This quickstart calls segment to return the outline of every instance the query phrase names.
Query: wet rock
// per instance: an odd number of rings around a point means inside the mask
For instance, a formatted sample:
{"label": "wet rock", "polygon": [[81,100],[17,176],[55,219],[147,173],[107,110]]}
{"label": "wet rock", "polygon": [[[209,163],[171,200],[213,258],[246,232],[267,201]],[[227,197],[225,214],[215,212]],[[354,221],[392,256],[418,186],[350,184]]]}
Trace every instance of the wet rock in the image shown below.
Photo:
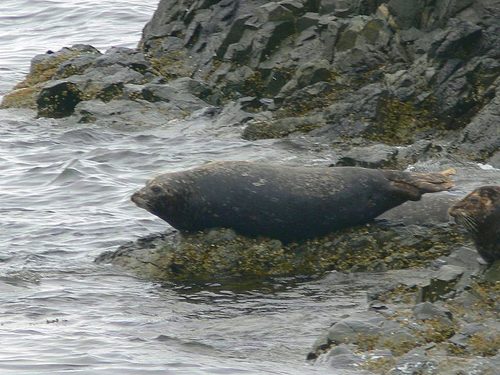
{"label": "wet rock", "polygon": [[348,95],[345,99],[337,101],[326,109],[326,117],[327,125],[317,131],[312,132],[312,134],[329,138],[334,139],[345,137],[355,137],[360,135],[366,131],[371,126],[373,121],[376,119],[379,112],[379,108],[387,93],[385,87],[379,84],[365,85],[355,93]]}
{"label": "wet rock", "polygon": [[[183,235],[177,234],[169,235],[161,246],[143,249],[141,242],[127,245],[108,257],[114,264],[121,265],[144,278],[167,280],[219,280],[237,277],[251,278],[316,274],[334,269],[339,270],[358,271],[410,267],[426,264],[442,254],[448,253],[450,244],[462,240],[448,229],[422,228],[410,230],[403,227],[379,225],[367,225],[342,231],[323,237],[301,242],[284,245],[278,241],[266,238],[249,238],[238,235],[228,239],[226,230],[212,232],[207,238],[207,232]],[[146,258],[150,259],[147,267],[143,267],[143,261],[133,260]],[[209,238],[220,238],[216,246]],[[440,248],[439,243],[447,245]],[[363,257],[358,256],[363,252]]]}
{"label": "wet rock", "polygon": [[437,271],[435,276],[430,279],[428,284],[420,288],[419,293],[417,297],[417,301],[428,301],[433,302],[439,299],[445,298],[446,295],[454,292],[454,288],[458,282],[460,278],[465,272],[465,268],[451,265],[444,265]]}
{"label": "wet rock", "polygon": [[356,166],[370,168],[382,168],[394,166],[398,152],[396,147],[384,145],[372,145],[374,146],[362,147],[353,147],[340,158],[336,165],[339,166]]}
{"label": "wet rock", "polygon": [[[453,204],[459,200],[459,197],[448,193],[437,193],[439,194],[425,195],[417,202],[407,202],[386,212],[377,218],[379,219],[388,220],[394,223],[399,223],[408,226],[414,225],[431,226],[448,225],[449,219],[448,210],[451,206]],[[411,211],[411,215],[406,214]]]}
{"label": "wet rock", "polygon": [[186,91],[180,91],[176,86],[174,81],[173,84],[146,84],[142,90],[142,97],[146,100],[153,103],[158,102],[163,102],[168,103],[177,109],[176,113],[182,111],[185,113],[183,117],[195,111],[208,106],[208,104],[202,100]]}
{"label": "wet rock", "polygon": [[44,117],[59,118],[65,117],[71,115],[74,111],[77,104],[83,100],[83,93],[78,88],[77,84],[67,81],[54,81],[42,88],[37,100],[38,116]]}
{"label": "wet rock", "polygon": [[458,58],[465,59],[474,54],[481,45],[482,28],[470,22],[451,19],[448,27],[432,45],[428,53],[430,57],[438,59],[443,59]]}
{"label": "wet rock", "polygon": [[369,340],[375,340],[380,334],[383,329],[379,326],[383,323],[384,319],[374,314],[369,318],[365,316],[362,320],[350,317],[343,319],[332,326],[328,331],[328,335],[327,337],[330,342],[335,345],[342,344],[361,344]]}
{"label": "wet rock", "polygon": [[497,169],[500,169],[500,151],[496,151],[491,158],[489,158],[488,162],[487,160],[488,164]]}
{"label": "wet rock", "polygon": [[482,109],[462,131],[462,137],[461,141],[460,152],[465,152],[470,157],[477,159],[483,159],[484,155],[489,156],[498,151],[500,147],[500,137],[498,137],[498,127],[496,126],[500,118],[500,86],[498,86],[499,80],[497,80],[496,85],[495,97],[486,105]]}
{"label": "wet rock", "polygon": [[393,375],[409,375],[418,374],[435,375],[439,374],[438,369],[438,362],[435,360],[427,356],[424,350],[420,349],[417,349],[413,351],[408,353],[397,361],[396,366],[389,371],[388,374]]}
{"label": "wet rock", "polygon": [[251,140],[275,138],[281,138],[296,132],[307,133],[316,128],[319,128],[325,121],[319,116],[306,116],[304,117],[293,117],[267,121],[253,121],[248,124],[244,130],[242,136],[245,139]]}
{"label": "wet rock", "polygon": [[328,352],[327,359],[328,363],[333,367],[337,369],[353,369],[363,362],[362,358],[351,350],[348,345],[340,344]]}
{"label": "wet rock", "polygon": [[236,101],[233,101],[226,104],[215,121],[215,127],[218,128],[240,126],[245,124],[251,120],[257,117],[254,113],[244,110],[245,106],[245,101],[240,100]]}
{"label": "wet rock", "polygon": [[216,89],[211,87],[205,83],[201,81],[195,80],[187,77],[183,77],[169,82],[169,86],[173,87],[175,89],[180,93],[188,93],[198,98],[211,105],[217,106],[221,104],[223,100],[223,94]]}
{"label": "wet rock", "polygon": [[123,47],[113,47],[108,49],[104,55],[98,57],[94,63],[94,67],[103,67],[107,66],[118,65],[130,68],[142,74],[146,72],[151,69],[151,65],[149,61],[147,61],[143,53],[134,49],[127,48]]}
{"label": "wet rock", "polygon": [[113,99],[107,102],[98,99],[81,101],[75,108],[75,111],[70,120],[80,123],[94,123],[105,126],[112,126],[114,125],[134,127],[139,126],[158,126],[163,125],[169,120],[177,119],[188,115],[188,113],[181,108],[166,102],[151,103],[143,100],[130,101],[130,100]]}
{"label": "wet rock", "polygon": [[415,318],[419,320],[438,320],[447,324],[451,324],[452,319],[452,315],[450,311],[442,308],[436,305],[429,302],[423,302],[416,305],[413,309],[413,313]]}
{"label": "wet rock", "polygon": [[[101,54],[98,50],[91,46],[78,44],[71,47],[65,47],[56,52],[48,51],[45,54],[37,55],[32,59],[29,73],[24,80],[15,86],[13,91],[7,94],[2,100],[1,107],[6,108],[12,107],[19,108],[27,107],[37,109],[37,100],[42,89],[46,84],[50,86],[58,83],[49,81],[64,78],[60,71],[62,66],[68,61],[79,57],[83,59],[89,59],[93,61]],[[53,107],[57,108],[58,104],[54,103]],[[44,104],[49,105],[50,103]]]}

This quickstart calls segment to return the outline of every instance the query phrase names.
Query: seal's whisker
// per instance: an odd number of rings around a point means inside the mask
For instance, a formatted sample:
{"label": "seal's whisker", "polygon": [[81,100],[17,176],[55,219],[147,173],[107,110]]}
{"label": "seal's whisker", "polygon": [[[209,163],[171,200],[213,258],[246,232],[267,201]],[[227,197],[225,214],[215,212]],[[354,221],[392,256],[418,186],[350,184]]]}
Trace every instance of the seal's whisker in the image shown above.
{"label": "seal's whisker", "polygon": [[477,223],[472,217],[463,215],[465,216],[462,216],[463,220],[463,224],[469,231],[473,232],[477,232]]}
{"label": "seal's whisker", "polygon": [[477,250],[481,257],[489,263],[491,263],[500,258],[500,236],[498,220],[500,220],[500,186],[484,186],[476,189],[470,193],[450,208],[450,215],[454,217],[456,222],[464,227],[472,236]]}

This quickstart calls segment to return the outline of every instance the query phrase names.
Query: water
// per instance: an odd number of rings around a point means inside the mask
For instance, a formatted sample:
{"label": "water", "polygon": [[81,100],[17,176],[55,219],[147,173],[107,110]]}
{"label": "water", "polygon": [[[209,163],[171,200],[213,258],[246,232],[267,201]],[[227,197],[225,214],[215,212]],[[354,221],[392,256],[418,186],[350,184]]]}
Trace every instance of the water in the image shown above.
{"label": "water", "polygon": [[[93,259],[101,253],[144,235],[165,230],[165,223],[133,205],[129,200],[130,194],[156,173],[183,169],[212,160],[273,160],[313,164],[328,164],[331,157],[327,148],[318,144],[314,153],[292,142],[276,141],[246,142],[225,131],[225,135],[214,135],[201,120],[173,123],[157,128],[108,128],[35,118],[33,112],[22,110],[0,110],[0,362],[0,374],[307,374],[342,373],[331,368],[306,363],[305,357],[314,340],[337,318],[346,313],[365,309],[366,289],[381,279],[374,275],[330,275],[319,280],[275,280],[252,290],[237,289],[215,283],[198,287],[182,285],[160,285],[135,278],[110,266],[93,264]],[[89,43],[103,50],[113,45],[132,47],[138,43],[141,29],[156,8],[156,1],[132,0],[78,0],[2,0],[0,7],[0,97],[29,71],[29,61],[35,54],[77,43]]]}
{"label": "water", "polygon": [[[255,290],[232,290],[216,284],[195,288],[183,285],[160,285],[137,279],[110,266],[93,264],[93,259],[103,251],[116,249],[118,245],[146,234],[165,230],[165,223],[133,205],[128,196],[159,171],[183,169],[209,160],[226,159],[272,159],[327,163],[328,154],[300,152],[292,144],[283,143],[279,150],[270,141],[251,143],[227,135],[219,137],[206,133],[204,124],[196,121],[173,124],[153,129],[102,128],[44,119],[35,119],[34,113],[26,110],[0,110],[0,326],[0,374],[7,374],[304,374],[324,373],[324,369],[307,364],[304,357],[319,333],[343,312],[364,308],[366,282],[353,277],[331,284],[328,279],[305,282],[282,280],[268,283]],[[89,43],[103,50],[113,45],[135,47],[140,37],[141,29],[156,8],[156,1],[40,0],[1,0],[0,9],[0,97],[29,71],[29,61],[36,54],[78,43]]]}

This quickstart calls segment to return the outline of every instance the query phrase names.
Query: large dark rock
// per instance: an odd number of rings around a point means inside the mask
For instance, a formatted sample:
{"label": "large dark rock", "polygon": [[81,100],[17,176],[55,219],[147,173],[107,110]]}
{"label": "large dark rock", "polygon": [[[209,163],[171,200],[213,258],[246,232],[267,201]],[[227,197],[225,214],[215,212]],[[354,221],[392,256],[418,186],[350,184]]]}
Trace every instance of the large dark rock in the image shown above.
{"label": "large dark rock", "polygon": [[[151,21],[145,26],[138,49],[112,48],[102,54],[91,46],[79,45],[35,57],[28,78],[3,99],[3,107],[37,107],[40,116],[69,116],[76,107],[90,108],[82,102],[99,100],[105,103],[127,101],[146,117],[141,119],[128,114],[124,120],[156,124],[158,116],[164,115],[167,121],[178,116],[184,117],[203,109],[205,105],[222,106],[212,124],[213,128],[245,124],[252,119],[242,136],[248,139],[295,137],[299,135],[317,137],[329,143],[364,147],[378,143],[372,150],[405,145],[405,150],[398,149],[397,164],[410,163],[430,156],[416,152],[423,142],[438,144],[448,153],[483,161],[493,156],[499,146],[496,134],[500,46],[500,8],[496,0],[438,0],[434,1],[372,0],[315,0],[251,1],[161,0]],[[354,149],[342,162],[388,167],[393,161],[379,155],[360,159]],[[115,120],[111,112],[99,110],[79,119],[90,121],[101,113],[110,121],[121,121],[127,109],[117,111]],[[69,94],[63,101],[57,92],[58,87]]]}
{"label": "large dark rock", "polygon": [[46,117],[59,118],[68,116],[72,114],[76,106],[83,99],[83,94],[74,83],[67,81],[52,81],[43,88],[40,93],[37,100],[38,114],[39,116]]}

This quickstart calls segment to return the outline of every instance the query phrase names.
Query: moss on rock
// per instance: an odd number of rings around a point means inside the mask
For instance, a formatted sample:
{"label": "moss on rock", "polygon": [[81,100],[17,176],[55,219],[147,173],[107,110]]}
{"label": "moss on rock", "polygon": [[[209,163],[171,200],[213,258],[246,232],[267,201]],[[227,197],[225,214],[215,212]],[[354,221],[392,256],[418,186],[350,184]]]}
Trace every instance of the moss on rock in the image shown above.
{"label": "moss on rock", "polygon": [[168,80],[174,79],[180,77],[189,77],[192,73],[191,69],[187,63],[188,59],[187,53],[183,50],[175,50],[171,51],[165,52],[160,56],[150,57],[148,59],[151,65],[155,72],[164,77]]}
{"label": "moss on rock", "polygon": [[370,140],[392,145],[397,144],[410,144],[416,140],[416,135],[425,131],[434,131],[444,129],[444,125],[426,108],[418,108],[412,103],[390,98],[382,101],[374,124],[366,132],[365,137]]}
{"label": "moss on rock", "polygon": [[36,102],[38,95],[44,84],[55,77],[57,71],[62,63],[78,55],[81,52],[67,49],[65,51],[58,54],[42,60],[41,62],[32,64],[31,69],[26,78],[15,86],[12,92],[5,95],[0,106],[2,108],[27,108],[36,109],[37,105]]}
{"label": "moss on rock", "polygon": [[211,281],[225,279],[240,279],[263,278],[282,276],[317,275],[330,270],[349,271],[378,271],[397,268],[420,267],[426,265],[432,260],[451,251],[452,245],[460,243],[464,238],[447,226],[429,228],[421,227],[406,227],[371,224],[358,227],[346,229],[323,237],[295,243],[284,244],[277,240],[266,238],[250,238],[239,235],[228,229],[216,229],[190,234],[173,233],[165,236],[153,245],[129,244],[115,252],[103,255],[98,261],[109,261],[131,270],[140,276],[151,279],[187,281]]}
{"label": "moss on rock", "polygon": [[242,136],[244,139],[251,140],[277,138],[282,138],[292,133],[298,132],[301,133],[307,133],[323,125],[322,121],[320,119],[313,117],[299,117],[297,118],[285,118],[272,121],[256,121],[249,123],[243,132]]}

